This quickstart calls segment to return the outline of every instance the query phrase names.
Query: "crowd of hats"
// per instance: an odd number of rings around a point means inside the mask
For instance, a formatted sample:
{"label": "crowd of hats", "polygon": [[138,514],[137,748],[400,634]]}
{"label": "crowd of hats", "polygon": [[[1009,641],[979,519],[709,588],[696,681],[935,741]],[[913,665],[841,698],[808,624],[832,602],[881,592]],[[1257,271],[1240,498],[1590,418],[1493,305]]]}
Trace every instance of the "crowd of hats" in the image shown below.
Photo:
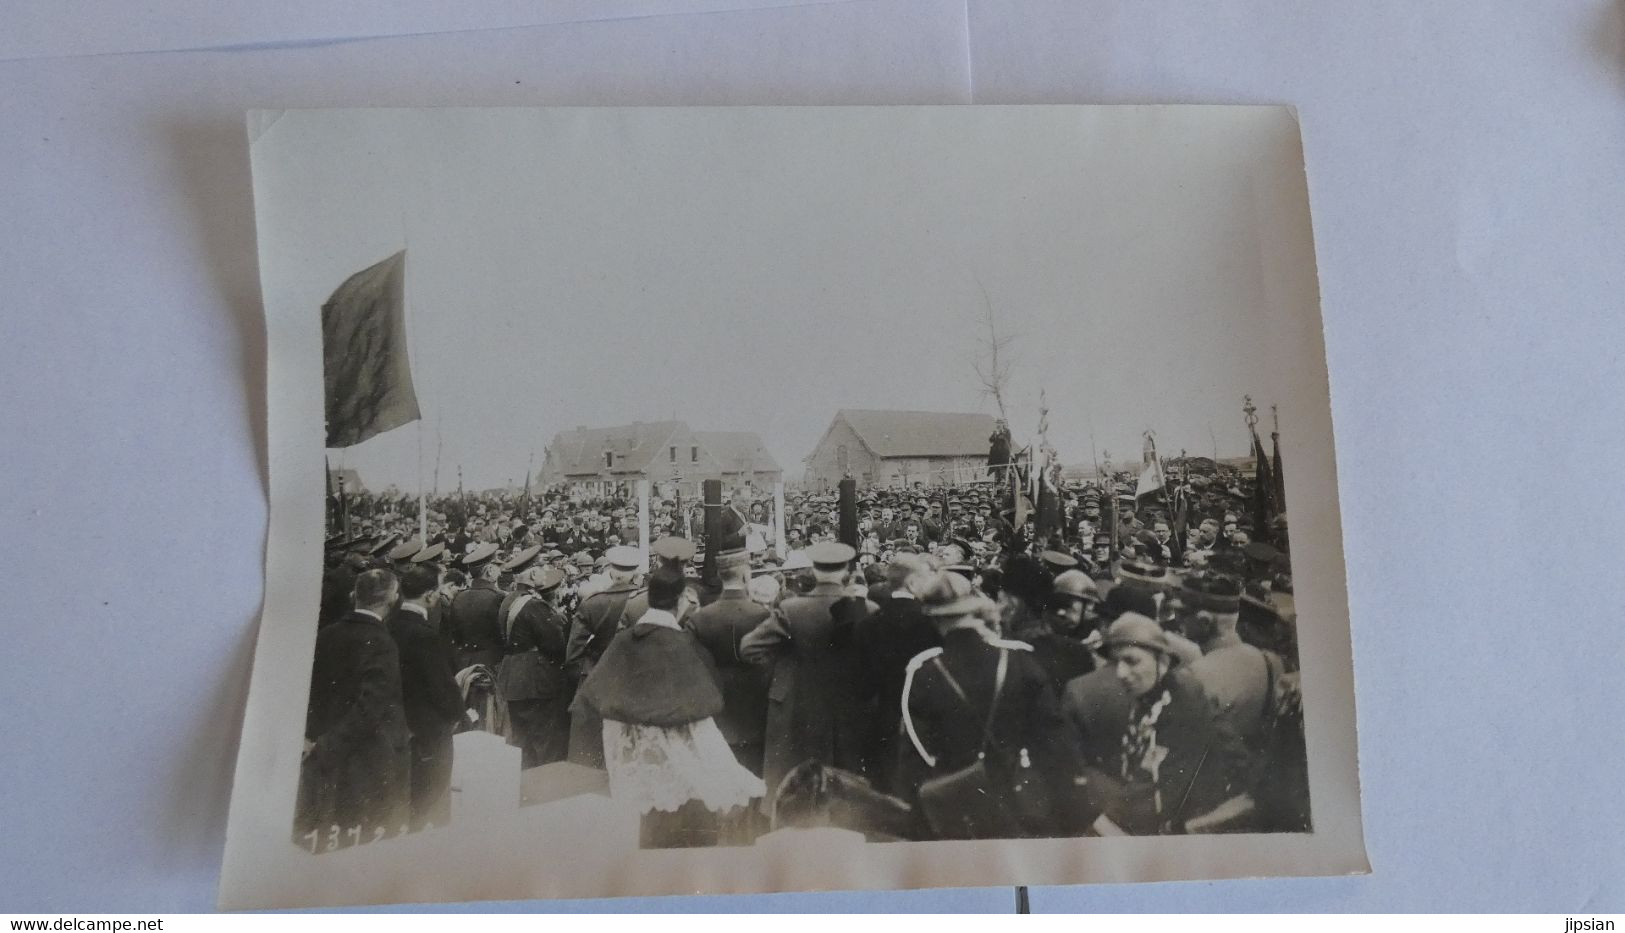
{"label": "crowd of hats", "polygon": [[[1165,554],[1152,525],[1170,520],[1161,504],[1136,510],[1132,474],[1124,472],[1106,482],[1073,484],[1062,489],[1059,526],[1042,542],[1033,542],[1033,516],[1016,529],[1009,488],[989,481],[946,487],[878,488],[860,491],[856,502],[859,534],[855,558],[861,566],[884,565],[903,552],[927,555],[964,576],[999,574],[1010,553],[1034,553],[1052,576],[1072,573],[1067,586],[1110,572],[1115,579],[1141,586],[1167,586],[1173,567],[1186,564],[1187,553]],[[346,505],[352,536],[335,531],[327,541],[329,555],[357,554],[383,564],[433,563],[472,572],[494,563],[510,579],[537,565],[561,569],[563,579],[595,571],[636,569],[638,508],[629,495],[579,499],[557,490],[531,495],[444,495],[428,501],[427,541],[419,535],[418,501],[406,496],[351,495]],[[1284,515],[1270,529],[1253,529],[1245,513],[1248,481],[1234,475],[1184,477],[1189,541],[1212,529],[1228,529],[1241,544],[1199,553],[1202,566],[1224,576],[1290,589]],[[817,565],[816,553],[839,534],[839,499],[834,492],[792,492],[785,497],[785,538],[747,556],[725,555],[723,566],[747,560],[753,573],[797,572]],[[696,498],[653,498],[649,506],[653,556],[699,569],[706,556],[690,539],[704,530],[703,506]],[[772,502],[763,491],[748,502],[753,519],[770,526]],[[1119,523],[1115,546],[1110,531],[1112,506],[1128,521]],[[1029,582],[1006,575],[999,585],[1016,590]],[[329,515],[335,529],[343,524],[336,507]],[[1103,566],[1107,548],[1111,567]]]}

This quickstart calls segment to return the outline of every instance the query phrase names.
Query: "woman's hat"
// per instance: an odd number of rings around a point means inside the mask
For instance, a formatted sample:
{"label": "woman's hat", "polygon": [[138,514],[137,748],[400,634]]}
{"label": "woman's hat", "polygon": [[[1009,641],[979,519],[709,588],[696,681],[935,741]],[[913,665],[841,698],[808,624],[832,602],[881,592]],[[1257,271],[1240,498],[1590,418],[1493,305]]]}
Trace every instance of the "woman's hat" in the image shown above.
{"label": "woman's hat", "polygon": [[939,571],[909,578],[908,585],[920,603],[922,613],[929,617],[941,617],[969,615],[987,608],[991,603],[984,594],[976,590],[968,578],[952,571]]}
{"label": "woman's hat", "polygon": [[1171,649],[1166,635],[1159,624],[1149,617],[1133,612],[1125,612],[1110,625],[1103,638],[1103,648],[1108,654],[1121,647],[1132,646],[1164,655],[1171,655]]}
{"label": "woman's hat", "polygon": [[1186,576],[1175,591],[1174,598],[1190,609],[1201,610],[1219,613],[1234,613],[1238,611],[1242,592],[1241,584],[1232,578],[1214,572],[1199,572]]}
{"label": "woman's hat", "polygon": [[1159,589],[1168,586],[1171,582],[1167,568],[1155,563],[1125,559],[1119,565],[1118,576],[1125,583],[1149,589]]}

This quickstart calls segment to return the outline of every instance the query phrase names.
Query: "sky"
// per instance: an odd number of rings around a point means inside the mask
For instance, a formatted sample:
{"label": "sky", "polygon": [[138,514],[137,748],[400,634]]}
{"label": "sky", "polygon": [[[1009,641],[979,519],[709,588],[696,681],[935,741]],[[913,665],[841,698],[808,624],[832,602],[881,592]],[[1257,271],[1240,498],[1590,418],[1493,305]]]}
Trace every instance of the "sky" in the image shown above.
{"label": "sky", "polygon": [[1267,432],[1272,402],[1281,404],[1283,442],[1289,451],[1300,378],[1325,380],[1318,309],[1287,284],[1313,269],[1296,124],[1276,108],[1042,108],[964,107],[479,110],[287,112],[255,142],[256,194],[268,315],[305,307],[316,324],[321,304],[346,276],[405,247],[408,342],[423,421],[329,454],[332,465],[356,468],[369,488],[433,486],[455,489],[459,466],[469,489],[519,482],[556,431],[677,417],[697,430],[755,430],[792,480],[840,407],[996,412],[973,368],[991,311],[1015,363],[1005,402],[1018,444],[1032,438],[1044,392],[1052,442],[1067,463],[1138,460],[1143,430],[1155,430],[1160,453],[1240,456],[1249,450],[1242,397],[1251,393]]}

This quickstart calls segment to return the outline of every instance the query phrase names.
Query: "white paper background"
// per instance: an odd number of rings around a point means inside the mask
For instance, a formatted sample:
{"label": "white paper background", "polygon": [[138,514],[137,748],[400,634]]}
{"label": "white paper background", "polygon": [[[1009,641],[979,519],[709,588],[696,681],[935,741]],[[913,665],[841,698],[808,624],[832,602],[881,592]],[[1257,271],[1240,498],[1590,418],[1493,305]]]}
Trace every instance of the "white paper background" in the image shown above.
{"label": "white paper background", "polygon": [[[13,910],[204,911],[213,905],[231,768],[260,592],[264,527],[263,334],[258,305],[243,109],[263,106],[654,103],[1287,102],[1300,108],[1320,264],[1352,607],[1370,877],[1033,890],[1033,910],[1625,909],[1625,806],[1619,802],[1622,628],[1612,592],[1625,551],[1625,503],[1613,475],[1625,450],[1621,352],[1625,331],[1625,10],[1618,1],[1406,3],[879,0],[492,30],[315,44],[339,34],[295,7],[257,34],[200,40],[258,47],[235,51],[60,57],[59,52],[164,47],[121,25],[98,47],[50,46],[51,23],[0,49],[0,71],[0,314],[0,438],[0,523],[11,543],[6,651],[0,657],[0,820],[8,856],[0,904]],[[541,907],[676,910],[1010,908],[1009,890],[551,903]],[[340,32],[352,36],[407,31],[361,8]],[[0,36],[41,14],[0,6]],[[96,19],[96,3],[60,4],[55,17]]]}

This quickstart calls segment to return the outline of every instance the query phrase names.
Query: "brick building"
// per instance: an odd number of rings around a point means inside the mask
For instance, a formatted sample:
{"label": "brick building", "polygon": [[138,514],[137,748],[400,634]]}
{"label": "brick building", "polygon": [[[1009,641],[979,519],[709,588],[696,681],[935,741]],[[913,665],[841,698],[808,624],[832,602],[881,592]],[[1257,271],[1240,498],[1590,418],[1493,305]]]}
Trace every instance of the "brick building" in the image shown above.
{"label": "brick building", "polygon": [[986,477],[987,457],[995,422],[990,414],[840,409],[814,450],[806,459],[805,483],[814,491],[830,490],[848,473],[858,481],[858,486],[907,487],[917,482],[928,485],[969,483]]}

